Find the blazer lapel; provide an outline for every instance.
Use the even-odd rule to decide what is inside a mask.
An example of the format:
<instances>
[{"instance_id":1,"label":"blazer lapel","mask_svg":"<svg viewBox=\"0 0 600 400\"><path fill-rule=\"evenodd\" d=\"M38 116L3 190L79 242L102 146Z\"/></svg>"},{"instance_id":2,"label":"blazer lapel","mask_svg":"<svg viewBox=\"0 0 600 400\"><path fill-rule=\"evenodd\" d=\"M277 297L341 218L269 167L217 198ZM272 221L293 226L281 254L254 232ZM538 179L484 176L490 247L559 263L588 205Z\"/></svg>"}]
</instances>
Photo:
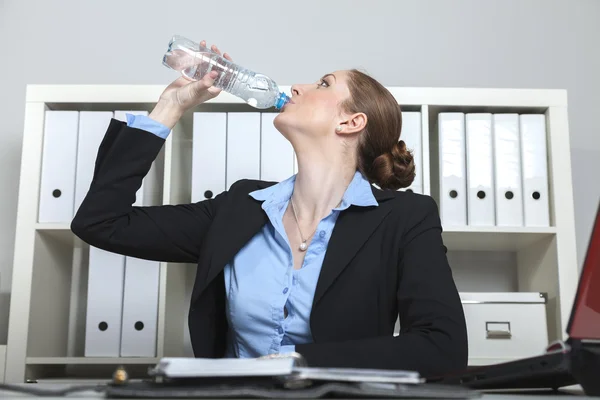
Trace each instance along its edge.
<instances>
[{"instance_id":1,"label":"blazer lapel","mask_svg":"<svg viewBox=\"0 0 600 400\"><path fill-rule=\"evenodd\" d=\"M352 206L346 210L341 212L337 220L329 242L319 277L313 301L313 308L354 257L375 230L382 222L392 208L384 202L395 197L394 193L390 191L383 191L373 188L374 195L380 206L375 207L362 207Z\"/></svg>"},{"instance_id":2,"label":"blazer lapel","mask_svg":"<svg viewBox=\"0 0 600 400\"><path fill-rule=\"evenodd\" d=\"M246 193L242 198L233 201L233 207L222 213L219 221L215 220L213 236L210 250L211 252L209 264L204 283L193 295L193 300L197 298L204 290L216 277L239 251L268 221L268 217L262 208L262 202L256 200ZM271 185L267 183L263 185L257 185L256 189L261 189Z\"/></svg>"}]
</instances>

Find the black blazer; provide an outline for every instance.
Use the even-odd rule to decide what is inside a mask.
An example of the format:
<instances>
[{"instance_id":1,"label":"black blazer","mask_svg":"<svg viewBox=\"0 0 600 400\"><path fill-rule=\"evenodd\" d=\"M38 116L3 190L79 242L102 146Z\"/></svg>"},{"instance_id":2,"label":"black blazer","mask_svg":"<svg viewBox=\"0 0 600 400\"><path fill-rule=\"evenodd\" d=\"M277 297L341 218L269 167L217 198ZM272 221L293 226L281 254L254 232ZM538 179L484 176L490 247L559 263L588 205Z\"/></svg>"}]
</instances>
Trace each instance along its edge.
<instances>
[{"instance_id":1,"label":"black blazer","mask_svg":"<svg viewBox=\"0 0 600 400\"><path fill-rule=\"evenodd\" d=\"M296 351L302 354L311 366L358 367L414 370L426 375L443 373L464 368L467 363L467 334L462 305L447 260L437 205L431 197L400 191L383 191L372 187L379 207L351 207L340 214L332 234L317 285L310 320L313 343L296 345ZM165 141L149 132L129 127L123 122L112 120L98 151L92 184L71 225L72 232L90 245L113 252L145 259L198 264L189 312L189 323L192 346L196 357L220 357L224 355L228 327L225 311L224 267L268 220L259 202L250 197L249 193L276 183L254 180L240 180L214 198L193 204L134 207L135 195ZM402 330L398 337L393 337L394 325L399 314Z\"/></svg>"}]
</instances>

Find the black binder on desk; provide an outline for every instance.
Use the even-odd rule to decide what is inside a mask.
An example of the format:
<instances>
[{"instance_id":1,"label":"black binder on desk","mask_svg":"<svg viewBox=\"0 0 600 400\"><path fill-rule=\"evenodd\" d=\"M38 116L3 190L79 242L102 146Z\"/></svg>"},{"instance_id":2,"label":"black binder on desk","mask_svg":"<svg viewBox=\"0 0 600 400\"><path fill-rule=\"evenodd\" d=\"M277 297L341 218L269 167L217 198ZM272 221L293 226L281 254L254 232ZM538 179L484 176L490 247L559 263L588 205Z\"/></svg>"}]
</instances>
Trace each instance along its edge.
<instances>
[{"instance_id":1,"label":"black binder on desk","mask_svg":"<svg viewBox=\"0 0 600 400\"><path fill-rule=\"evenodd\" d=\"M466 388L426 383L417 372L368 369L324 368L312 368L306 365L301 355L297 353L269 356L251 359L209 359L187 358L164 358L153 368L148 371L153 380L138 382L126 382L107 386L106 397L115 398L281 398L309 399L327 397L394 398L471 398L480 396L479 392Z\"/></svg>"}]
</instances>

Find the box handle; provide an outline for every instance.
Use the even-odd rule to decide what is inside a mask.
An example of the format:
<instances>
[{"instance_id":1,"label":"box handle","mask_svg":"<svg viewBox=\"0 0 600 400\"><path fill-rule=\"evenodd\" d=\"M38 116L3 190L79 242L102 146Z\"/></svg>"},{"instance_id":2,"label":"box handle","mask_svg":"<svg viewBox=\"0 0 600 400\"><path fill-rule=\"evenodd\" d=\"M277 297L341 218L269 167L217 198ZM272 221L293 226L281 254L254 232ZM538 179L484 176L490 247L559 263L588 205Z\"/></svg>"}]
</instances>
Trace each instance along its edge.
<instances>
[{"instance_id":1,"label":"box handle","mask_svg":"<svg viewBox=\"0 0 600 400\"><path fill-rule=\"evenodd\" d=\"M503 322L488 321L486 324L486 339L511 339L512 335L510 326L510 322L506 321L507 322Z\"/></svg>"}]
</instances>

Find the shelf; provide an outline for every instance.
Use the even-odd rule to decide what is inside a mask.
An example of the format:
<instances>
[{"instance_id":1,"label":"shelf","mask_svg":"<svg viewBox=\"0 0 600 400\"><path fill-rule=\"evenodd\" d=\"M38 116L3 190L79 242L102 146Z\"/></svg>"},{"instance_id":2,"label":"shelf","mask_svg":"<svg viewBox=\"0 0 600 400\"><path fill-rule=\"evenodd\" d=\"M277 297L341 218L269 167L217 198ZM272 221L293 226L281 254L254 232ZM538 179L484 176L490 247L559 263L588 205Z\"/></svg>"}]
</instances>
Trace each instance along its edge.
<instances>
[{"instance_id":1,"label":"shelf","mask_svg":"<svg viewBox=\"0 0 600 400\"><path fill-rule=\"evenodd\" d=\"M467 227L452 227L444 228L443 235L444 244L450 250L487 251L508 251L512 252L521 250L545 239L553 237L556 233L556 227L550 227L533 228L525 227L488 227Z\"/></svg>"},{"instance_id":2,"label":"shelf","mask_svg":"<svg viewBox=\"0 0 600 400\"><path fill-rule=\"evenodd\" d=\"M146 378L148 367L154 365L164 356L189 356L191 352L187 314L197 266L184 263L162 263L160 271L156 357L139 358L123 357L84 357L85 324L90 246L71 232L69 220L58 223L38 223L45 115L47 110L83 111L152 110L165 85L28 85L26 94L22 157L15 238L9 333L11 351L5 353L10 368L3 375L0 356L0 374L10 383L31 381L66 382L76 379L109 380L117 366L125 365L131 378ZM439 113L448 111L542 113L546 115L551 227L543 228L507 227L444 227L443 240L448 249L448 258L457 287L461 292L546 292L549 339L563 339L578 279L575 246L570 160L565 158L561 145L569 140L566 90L454 88L418 88L388 87L390 91L404 111L421 111L423 191L438 201L439 191L438 139L435 122ZM193 163L193 112L257 112L239 98L223 93L218 97L189 111L174 128L157 159L156 170L144 192L151 195L151 205L190 203ZM473 357L470 363L477 365L508 361ZM0 355L7 348L0 345Z\"/></svg>"},{"instance_id":3,"label":"shelf","mask_svg":"<svg viewBox=\"0 0 600 400\"><path fill-rule=\"evenodd\" d=\"M454 227L444 228L443 236L444 244L451 250L486 251L516 251L529 246L541 240L552 236L556 234L556 227L550 227L531 228L527 227L467 227ZM37 223L36 230L57 239L64 241L68 241L72 240L74 236L70 229L70 224L64 223L55 224Z\"/></svg>"},{"instance_id":4,"label":"shelf","mask_svg":"<svg viewBox=\"0 0 600 400\"><path fill-rule=\"evenodd\" d=\"M26 357L26 364L31 365L75 365L73 364L82 365L120 365L143 364L155 364L158 362L158 358L148 358L142 357L138 358L132 357Z\"/></svg>"},{"instance_id":5,"label":"shelf","mask_svg":"<svg viewBox=\"0 0 600 400\"><path fill-rule=\"evenodd\" d=\"M36 230L53 231L63 231L65 230L70 231L70 224L68 223L37 223L36 226Z\"/></svg>"},{"instance_id":6,"label":"shelf","mask_svg":"<svg viewBox=\"0 0 600 400\"><path fill-rule=\"evenodd\" d=\"M68 244L72 244L75 237L70 228L70 223L37 223L35 227L36 231L43 235L48 237L59 241Z\"/></svg>"}]
</instances>

